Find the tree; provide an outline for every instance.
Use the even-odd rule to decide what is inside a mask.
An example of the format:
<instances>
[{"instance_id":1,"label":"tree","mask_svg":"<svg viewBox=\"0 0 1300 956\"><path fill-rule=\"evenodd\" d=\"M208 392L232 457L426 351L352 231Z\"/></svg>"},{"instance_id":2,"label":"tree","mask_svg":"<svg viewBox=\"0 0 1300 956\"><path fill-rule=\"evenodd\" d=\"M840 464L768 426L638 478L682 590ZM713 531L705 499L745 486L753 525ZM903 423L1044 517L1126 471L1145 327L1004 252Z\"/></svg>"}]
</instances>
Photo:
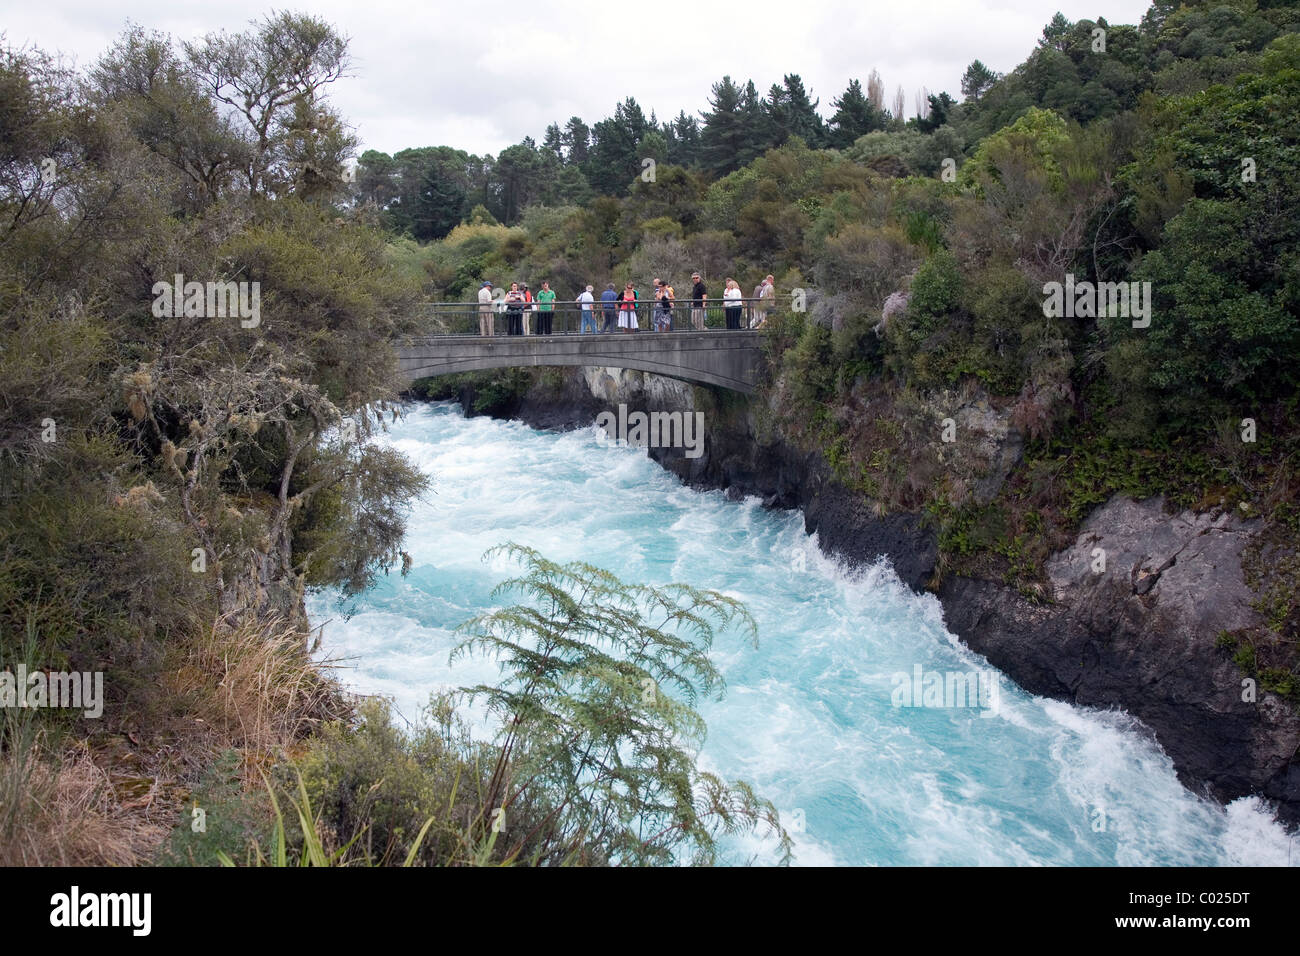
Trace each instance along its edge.
<instances>
[{"instance_id":1,"label":"tree","mask_svg":"<svg viewBox=\"0 0 1300 956\"><path fill-rule=\"evenodd\" d=\"M741 110L742 91L727 75L712 86L709 112L702 114L701 150L703 166L714 175L724 175L740 167L747 132Z\"/></svg>"},{"instance_id":2,"label":"tree","mask_svg":"<svg viewBox=\"0 0 1300 956\"><path fill-rule=\"evenodd\" d=\"M964 97L973 102L977 102L1000 77L977 59L970 64L963 75L961 82L961 90Z\"/></svg>"},{"instance_id":3,"label":"tree","mask_svg":"<svg viewBox=\"0 0 1300 956\"><path fill-rule=\"evenodd\" d=\"M695 117L687 115L684 111L680 111L677 118L665 125L665 129L669 132L669 162L686 167L692 167L700 163L701 151L701 132L699 124Z\"/></svg>"},{"instance_id":4,"label":"tree","mask_svg":"<svg viewBox=\"0 0 1300 956\"><path fill-rule=\"evenodd\" d=\"M464 636L451 659L482 652L495 659L504 676L499 682L464 689L471 699L481 699L499 723L498 756L483 803L507 817L539 798L557 807L538 827L544 834L539 860L641 865L710 864L717 859L719 835L763 829L776 834L783 862L790 860L791 845L774 808L743 782L730 784L697 768L694 760L708 729L693 706L700 697L721 697L724 684L708 653L718 632L736 625L756 641L756 626L743 606L724 595L679 584L656 587L628 585L606 571L579 561L560 565L523 546L511 544L489 550L484 560L503 555L522 564L522 573L501 583L492 594L520 593L530 600L473 618L459 629Z\"/></svg>"},{"instance_id":5,"label":"tree","mask_svg":"<svg viewBox=\"0 0 1300 956\"><path fill-rule=\"evenodd\" d=\"M945 91L936 96L932 95L927 96L928 109L925 115L917 119L916 126L922 133L930 133L947 123L952 108L957 105L955 100Z\"/></svg>"},{"instance_id":6,"label":"tree","mask_svg":"<svg viewBox=\"0 0 1300 956\"><path fill-rule=\"evenodd\" d=\"M614 116L596 123L593 129L594 142L590 150L584 172L592 186L601 192L611 195L622 193L642 170L638 149L650 126L641 108L634 98L630 97L616 106Z\"/></svg>"},{"instance_id":7,"label":"tree","mask_svg":"<svg viewBox=\"0 0 1300 956\"><path fill-rule=\"evenodd\" d=\"M590 129L579 117L574 116L567 121L562 136L562 140L569 164L581 167L587 162L590 145Z\"/></svg>"},{"instance_id":8,"label":"tree","mask_svg":"<svg viewBox=\"0 0 1300 956\"><path fill-rule=\"evenodd\" d=\"M243 120L248 153L243 171L252 195L276 194L290 187L296 177L286 165L284 150L293 116L302 108L317 109L325 87L343 76L350 63L346 40L321 18L283 12L269 16L253 29L234 36L223 32L209 34L201 42L184 44L189 66L209 94Z\"/></svg>"},{"instance_id":9,"label":"tree","mask_svg":"<svg viewBox=\"0 0 1300 956\"><path fill-rule=\"evenodd\" d=\"M566 159L564 151L563 136L558 123L551 123L546 127L542 148L555 157L558 162L564 163Z\"/></svg>"},{"instance_id":10,"label":"tree","mask_svg":"<svg viewBox=\"0 0 1300 956\"><path fill-rule=\"evenodd\" d=\"M447 147L421 147L401 151L390 159L384 154L367 151L358 165L357 185L360 196L374 199L385 213L385 222L394 230L421 241L443 237L462 220L469 205L472 185L467 169L474 164L464 152Z\"/></svg>"},{"instance_id":11,"label":"tree","mask_svg":"<svg viewBox=\"0 0 1300 956\"><path fill-rule=\"evenodd\" d=\"M1300 326L1293 308L1297 289L1268 288L1257 281L1258 251L1250 236L1252 225L1245 204L1194 199L1166 227L1163 246L1145 256L1136 278L1152 283L1151 327L1135 332L1129 320L1118 315L1104 321L1115 347L1108 358L1117 386L1125 392L1155 393L1164 421L1183 427L1204 428L1208 411L1217 402L1237 400L1255 404L1280 394L1295 393L1294 358L1300 351Z\"/></svg>"},{"instance_id":12,"label":"tree","mask_svg":"<svg viewBox=\"0 0 1300 956\"><path fill-rule=\"evenodd\" d=\"M884 91L883 82L877 70L873 68L868 76L867 93L868 99L875 110L882 114L885 112Z\"/></svg>"},{"instance_id":13,"label":"tree","mask_svg":"<svg viewBox=\"0 0 1300 956\"><path fill-rule=\"evenodd\" d=\"M441 164L435 161L425 165L408 215L413 237L423 241L441 238L451 231L462 219L467 200L466 192L462 185L449 175Z\"/></svg>"},{"instance_id":14,"label":"tree","mask_svg":"<svg viewBox=\"0 0 1300 956\"><path fill-rule=\"evenodd\" d=\"M503 222L508 225L515 224L525 207L543 192L542 172L545 168L541 157L536 150L525 142L503 150L497 158L495 169L495 177L499 187Z\"/></svg>"},{"instance_id":15,"label":"tree","mask_svg":"<svg viewBox=\"0 0 1300 956\"><path fill-rule=\"evenodd\" d=\"M787 74L783 79L781 103L786 136L781 139L782 144L788 136L799 136L811 148L822 148L825 133L824 123L816 110L820 100L812 99L809 91L805 90L802 79L796 74Z\"/></svg>"},{"instance_id":16,"label":"tree","mask_svg":"<svg viewBox=\"0 0 1300 956\"><path fill-rule=\"evenodd\" d=\"M229 115L220 115L197 79L176 54L169 37L132 24L90 72L90 80L99 103L122 116L136 139L179 171L188 184L182 205L195 212L211 204L250 158L245 143Z\"/></svg>"},{"instance_id":17,"label":"tree","mask_svg":"<svg viewBox=\"0 0 1300 956\"><path fill-rule=\"evenodd\" d=\"M1040 45L1064 51L1068 43L1068 36L1073 25L1063 14L1058 11L1049 23L1044 27Z\"/></svg>"},{"instance_id":18,"label":"tree","mask_svg":"<svg viewBox=\"0 0 1300 956\"><path fill-rule=\"evenodd\" d=\"M836 111L831 118L829 138L831 145L841 149L851 146L856 140L865 134L886 127L885 119L864 93L860 81L855 79L850 81L845 92L831 102Z\"/></svg>"},{"instance_id":19,"label":"tree","mask_svg":"<svg viewBox=\"0 0 1300 956\"><path fill-rule=\"evenodd\" d=\"M374 203L380 210L387 210L400 194L401 188L400 175L397 162L390 155L374 150L367 150L359 157L356 170L356 183L358 195L361 201Z\"/></svg>"},{"instance_id":20,"label":"tree","mask_svg":"<svg viewBox=\"0 0 1300 956\"><path fill-rule=\"evenodd\" d=\"M309 97L302 97L294 101L292 116L285 125L283 155L286 172L289 176L293 195L306 200L330 200L341 191L346 160L353 155L358 141L347 129L340 115L330 107Z\"/></svg>"}]
</instances>

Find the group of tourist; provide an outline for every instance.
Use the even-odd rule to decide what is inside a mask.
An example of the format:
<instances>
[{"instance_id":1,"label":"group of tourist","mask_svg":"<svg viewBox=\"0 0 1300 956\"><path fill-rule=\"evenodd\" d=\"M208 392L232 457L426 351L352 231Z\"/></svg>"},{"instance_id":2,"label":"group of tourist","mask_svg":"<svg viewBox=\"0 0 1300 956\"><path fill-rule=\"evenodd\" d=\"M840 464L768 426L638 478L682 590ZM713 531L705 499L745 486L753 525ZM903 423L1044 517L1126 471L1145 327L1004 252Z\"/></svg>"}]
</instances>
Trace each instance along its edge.
<instances>
[{"instance_id":1,"label":"group of tourist","mask_svg":"<svg viewBox=\"0 0 1300 956\"><path fill-rule=\"evenodd\" d=\"M546 280L534 297L527 283L512 282L504 297L497 299L491 281L484 281L478 293L480 336L494 336L497 310L505 315L506 335L552 335L556 295ZM620 293L611 281L601 293L598 305L593 285L587 285L574 301L580 312L580 333L621 331L632 332L641 329L637 310L642 302L633 282L628 281ZM651 326L656 331L671 331L676 292L668 282L656 277L653 281L654 302L649 311ZM755 288L750 328L763 328L775 301L774 276L768 275ZM707 289L699 273L694 272L688 303L692 327L704 332L710 300ZM739 330L742 326L743 294L735 279L728 277L721 297L727 329ZM536 315L536 329L532 329L532 317ZM603 320L603 325L597 322L598 314Z\"/></svg>"}]
</instances>

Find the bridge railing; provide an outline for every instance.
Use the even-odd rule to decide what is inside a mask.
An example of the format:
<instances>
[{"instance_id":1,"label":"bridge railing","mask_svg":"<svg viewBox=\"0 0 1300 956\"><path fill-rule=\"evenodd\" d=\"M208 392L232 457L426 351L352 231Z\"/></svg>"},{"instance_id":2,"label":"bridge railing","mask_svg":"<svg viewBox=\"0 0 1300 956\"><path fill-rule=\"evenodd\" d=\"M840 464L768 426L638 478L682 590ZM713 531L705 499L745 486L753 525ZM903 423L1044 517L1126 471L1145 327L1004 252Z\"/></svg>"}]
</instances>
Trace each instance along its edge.
<instances>
[{"instance_id":1,"label":"bridge railing","mask_svg":"<svg viewBox=\"0 0 1300 956\"><path fill-rule=\"evenodd\" d=\"M492 335L581 334L595 332L620 332L631 319L635 321L635 330L685 332L701 330L741 330L759 327L766 316L789 307L789 295L770 298L743 298L725 303L720 299L707 298L698 315L689 298L675 298L670 314L664 313L652 296L639 300L633 309L623 310L620 303L606 304L597 299L584 326L582 306L576 302L553 302L553 310L543 311L538 303L531 303L519 310L510 310L499 300L486 307L477 302L426 302L421 307L413 337L444 335L479 335L483 319L490 315Z\"/></svg>"}]
</instances>

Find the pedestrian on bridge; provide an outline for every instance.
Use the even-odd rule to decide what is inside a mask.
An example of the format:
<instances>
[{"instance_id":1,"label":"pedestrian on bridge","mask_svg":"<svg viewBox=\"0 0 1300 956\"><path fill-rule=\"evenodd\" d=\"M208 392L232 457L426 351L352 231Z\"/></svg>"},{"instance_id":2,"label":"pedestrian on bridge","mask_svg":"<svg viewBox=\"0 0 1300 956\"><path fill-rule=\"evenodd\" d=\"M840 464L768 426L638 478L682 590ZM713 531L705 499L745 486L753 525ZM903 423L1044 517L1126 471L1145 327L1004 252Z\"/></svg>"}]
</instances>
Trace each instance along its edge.
<instances>
[{"instance_id":1,"label":"pedestrian on bridge","mask_svg":"<svg viewBox=\"0 0 1300 956\"><path fill-rule=\"evenodd\" d=\"M537 295L538 310L537 319L537 335L549 335L553 333L554 302L556 298L556 293L550 289L548 281L543 281L541 290Z\"/></svg>"},{"instance_id":2,"label":"pedestrian on bridge","mask_svg":"<svg viewBox=\"0 0 1300 956\"><path fill-rule=\"evenodd\" d=\"M632 282L628 282L619 298L619 326L622 331L629 332L640 330L636 309L639 297Z\"/></svg>"},{"instance_id":3,"label":"pedestrian on bridge","mask_svg":"<svg viewBox=\"0 0 1300 956\"><path fill-rule=\"evenodd\" d=\"M522 313L523 328L522 335L532 335L532 314L536 309L536 302L526 282L521 285L521 291L524 303Z\"/></svg>"},{"instance_id":4,"label":"pedestrian on bridge","mask_svg":"<svg viewBox=\"0 0 1300 956\"><path fill-rule=\"evenodd\" d=\"M742 304L743 292L734 278L727 278L724 296L726 324L727 330L741 330Z\"/></svg>"},{"instance_id":5,"label":"pedestrian on bridge","mask_svg":"<svg viewBox=\"0 0 1300 956\"><path fill-rule=\"evenodd\" d=\"M581 317L580 333L586 333L589 325L593 334L597 332L597 328L594 313L594 298L592 285L587 285L585 289L579 296L577 301L580 305Z\"/></svg>"},{"instance_id":6,"label":"pedestrian on bridge","mask_svg":"<svg viewBox=\"0 0 1300 956\"><path fill-rule=\"evenodd\" d=\"M664 332L671 331L672 323L672 306L675 295L671 286L665 281L656 278L654 282L656 287L656 308L654 312L654 329L658 332Z\"/></svg>"},{"instance_id":7,"label":"pedestrian on bridge","mask_svg":"<svg viewBox=\"0 0 1300 956\"><path fill-rule=\"evenodd\" d=\"M611 332L615 329L618 316L618 310L617 306L618 296L615 290L615 285L611 281L603 292L601 298L604 322L601 332Z\"/></svg>"},{"instance_id":8,"label":"pedestrian on bridge","mask_svg":"<svg viewBox=\"0 0 1300 956\"><path fill-rule=\"evenodd\" d=\"M691 292L691 317L694 328L699 331L704 331L706 326L707 304L707 290L699 273L695 271L692 275L693 284Z\"/></svg>"},{"instance_id":9,"label":"pedestrian on bridge","mask_svg":"<svg viewBox=\"0 0 1300 956\"><path fill-rule=\"evenodd\" d=\"M522 335L522 312L524 304L524 299L517 283L512 283L509 291L505 297L505 303L507 322L507 336Z\"/></svg>"},{"instance_id":10,"label":"pedestrian on bridge","mask_svg":"<svg viewBox=\"0 0 1300 956\"><path fill-rule=\"evenodd\" d=\"M759 301L755 310L755 314L750 327L760 329L765 327L775 300L774 275L767 275L757 290Z\"/></svg>"},{"instance_id":11,"label":"pedestrian on bridge","mask_svg":"<svg viewBox=\"0 0 1300 956\"><path fill-rule=\"evenodd\" d=\"M494 335L494 321L492 285L491 281L484 281L478 293L480 335L490 337Z\"/></svg>"}]
</instances>

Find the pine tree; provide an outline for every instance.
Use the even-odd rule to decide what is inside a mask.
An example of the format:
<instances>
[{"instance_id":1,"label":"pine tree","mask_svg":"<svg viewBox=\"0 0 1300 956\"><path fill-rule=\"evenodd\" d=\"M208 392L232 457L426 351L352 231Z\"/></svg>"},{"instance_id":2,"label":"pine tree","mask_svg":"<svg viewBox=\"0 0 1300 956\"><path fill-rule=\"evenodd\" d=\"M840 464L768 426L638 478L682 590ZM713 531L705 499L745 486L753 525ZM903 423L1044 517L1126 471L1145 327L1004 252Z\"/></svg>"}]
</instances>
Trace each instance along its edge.
<instances>
[{"instance_id":1,"label":"pine tree","mask_svg":"<svg viewBox=\"0 0 1300 956\"><path fill-rule=\"evenodd\" d=\"M916 122L917 129L924 133L930 133L947 123L950 110L957 105L955 100L945 91L937 95L928 95L928 108L924 116L919 117Z\"/></svg>"},{"instance_id":2,"label":"pine tree","mask_svg":"<svg viewBox=\"0 0 1300 956\"><path fill-rule=\"evenodd\" d=\"M789 135L800 136L810 148L820 148L824 145L825 133L825 125L817 110L819 99L811 99L811 93L805 89L802 79L797 73L784 76L784 102L787 126Z\"/></svg>"},{"instance_id":3,"label":"pine tree","mask_svg":"<svg viewBox=\"0 0 1300 956\"><path fill-rule=\"evenodd\" d=\"M860 80L852 79L843 95L831 101L836 113L831 118L828 138L831 146L842 149L852 145L858 138L868 133L885 127L885 118L873 105L864 93Z\"/></svg>"},{"instance_id":4,"label":"pine tree","mask_svg":"<svg viewBox=\"0 0 1300 956\"><path fill-rule=\"evenodd\" d=\"M739 107L742 134L738 156L738 166L744 166L765 152L768 147L762 139L765 121L762 100L757 92L754 82L750 79L742 92Z\"/></svg>"},{"instance_id":5,"label":"pine tree","mask_svg":"<svg viewBox=\"0 0 1300 956\"><path fill-rule=\"evenodd\" d=\"M762 121L758 138L764 148L773 148L784 144L790 134L790 112L785 88L779 84L773 84L761 104Z\"/></svg>"},{"instance_id":6,"label":"pine tree","mask_svg":"<svg viewBox=\"0 0 1300 956\"><path fill-rule=\"evenodd\" d=\"M562 136L562 140L569 164L580 166L584 165L588 160L590 144L590 128L578 116L572 116L566 124Z\"/></svg>"},{"instance_id":7,"label":"pine tree","mask_svg":"<svg viewBox=\"0 0 1300 956\"><path fill-rule=\"evenodd\" d=\"M961 80L962 95L973 102L978 102L979 98L999 79L998 75L976 58L968 67Z\"/></svg>"},{"instance_id":8,"label":"pine tree","mask_svg":"<svg viewBox=\"0 0 1300 956\"><path fill-rule=\"evenodd\" d=\"M1050 22L1044 28L1040 46L1049 47L1062 51L1068 47L1068 36L1073 25L1062 13L1057 12Z\"/></svg>"},{"instance_id":9,"label":"pine tree","mask_svg":"<svg viewBox=\"0 0 1300 956\"><path fill-rule=\"evenodd\" d=\"M700 162L701 146L701 131L696 117L688 116L684 111L680 111L678 117L665 126L672 132L669 141L669 157L671 162L686 167L695 166Z\"/></svg>"},{"instance_id":10,"label":"pine tree","mask_svg":"<svg viewBox=\"0 0 1300 956\"><path fill-rule=\"evenodd\" d=\"M742 112L742 91L727 75L712 87L709 112L702 114L703 126L700 137L701 164L711 173L720 177L740 167L743 141L746 134Z\"/></svg>"},{"instance_id":11,"label":"pine tree","mask_svg":"<svg viewBox=\"0 0 1300 956\"><path fill-rule=\"evenodd\" d=\"M558 124L553 122L546 129L543 141L543 149L554 155L560 163L564 163L565 157L562 132Z\"/></svg>"},{"instance_id":12,"label":"pine tree","mask_svg":"<svg viewBox=\"0 0 1300 956\"><path fill-rule=\"evenodd\" d=\"M616 106L614 116L596 123L593 129L593 142L584 171L591 185L603 194L614 195L621 194L639 173L641 169L638 147L650 127L641 107L630 97Z\"/></svg>"}]
</instances>

